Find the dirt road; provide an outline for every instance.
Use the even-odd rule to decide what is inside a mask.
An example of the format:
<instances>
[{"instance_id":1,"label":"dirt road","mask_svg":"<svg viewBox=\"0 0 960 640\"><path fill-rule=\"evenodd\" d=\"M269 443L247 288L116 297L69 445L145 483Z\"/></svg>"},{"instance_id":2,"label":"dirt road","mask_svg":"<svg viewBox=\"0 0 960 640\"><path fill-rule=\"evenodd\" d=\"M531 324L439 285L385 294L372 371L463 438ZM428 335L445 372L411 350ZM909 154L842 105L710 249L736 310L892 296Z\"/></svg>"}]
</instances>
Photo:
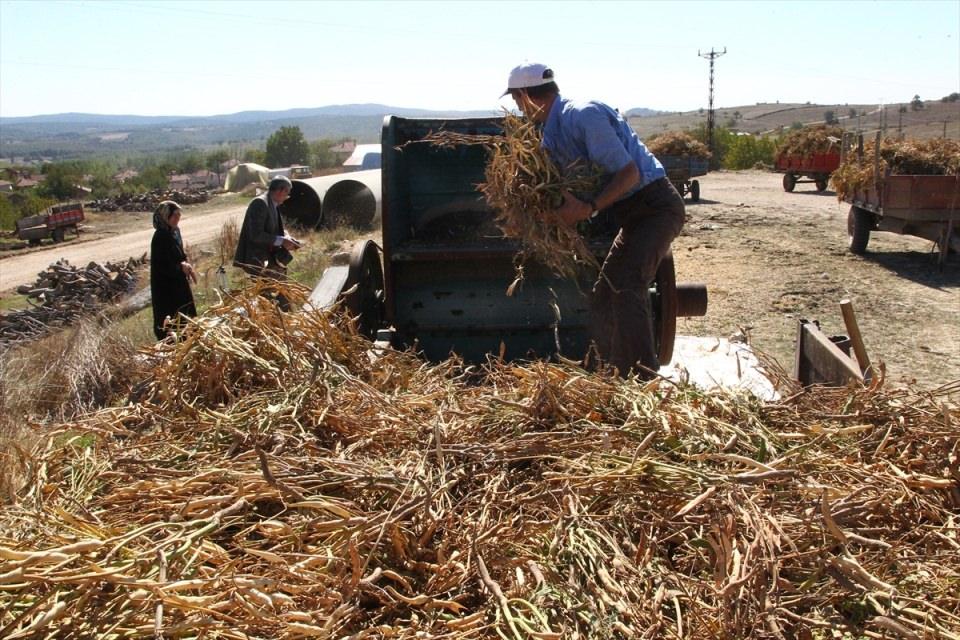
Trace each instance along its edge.
<instances>
[{"instance_id":1,"label":"dirt road","mask_svg":"<svg viewBox=\"0 0 960 640\"><path fill-rule=\"evenodd\" d=\"M838 202L833 191L817 194L812 184L800 184L792 194L782 191L780 174L750 171L712 173L701 179L701 202L687 204L688 222L674 246L678 278L708 283L710 302L706 318L678 320L679 334L727 336L741 328L748 330L753 346L775 357L788 371L792 371L797 318L818 319L827 335L846 334L838 302L847 297L852 301L871 361L884 361L890 380L915 379L924 389L960 379L960 258L953 256L941 272L929 241L913 237L881 232L872 233L866 256L855 256L846 249L846 214L850 206Z\"/></svg>"},{"instance_id":2,"label":"dirt road","mask_svg":"<svg viewBox=\"0 0 960 640\"><path fill-rule=\"evenodd\" d=\"M702 198L699 203L687 203L688 223L674 245L678 279L706 282L710 298L707 317L678 320L679 334L726 337L742 329L749 334L753 347L775 357L788 371L792 371L797 321L802 318L819 320L827 335L846 334L839 306L841 300L848 297L853 303L871 360L885 362L889 380L915 379L924 389L960 379L960 257L953 256L941 272L929 241L888 233L872 233L867 256L855 256L846 250L846 207L830 192L818 195L810 184L800 184L792 194L782 191L780 174L750 171L712 173L700 179ZM75 264L138 256L148 251L151 233L148 213L131 221L138 231L105 239L59 245L55 248L0 260L0 290L8 290L21 283L32 282L38 272L61 256ZM226 219L241 221L244 207L235 201L212 206L210 212L188 206L183 224L184 239L191 245L215 239Z\"/></svg>"},{"instance_id":3,"label":"dirt road","mask_svg":"<svg viewBox=\"0 0 960 640\"><path fill-rule=\"evenodd\" d=\"M154 230L151 225L151 213L98 214L99 221L94 232L81 234L80 241L74 240L0 260L0 292L9 291L20 285L34 282L38 273L54 262L62 258L74 265L85 265L91 261L102 262L124 260L132 256L138 257L149 251ZM197 245L212 241L219 235L224 223L234 219L239 229L246 206L231 203L227 206L208 206L186 207L181 229L186 245ZM139 230L129 231L131 223L136 225ZM108 222L111 216L117 220Z\"/></svg>"}]
</instances>

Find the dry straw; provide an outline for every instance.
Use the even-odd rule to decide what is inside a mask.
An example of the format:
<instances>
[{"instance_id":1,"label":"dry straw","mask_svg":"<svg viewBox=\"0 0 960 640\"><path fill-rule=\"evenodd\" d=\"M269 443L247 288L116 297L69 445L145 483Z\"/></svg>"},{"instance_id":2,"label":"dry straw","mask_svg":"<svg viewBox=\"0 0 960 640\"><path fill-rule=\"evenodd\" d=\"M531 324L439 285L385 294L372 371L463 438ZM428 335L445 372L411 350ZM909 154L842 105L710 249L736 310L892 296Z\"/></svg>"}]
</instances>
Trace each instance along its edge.
<instances>
[{"instance_id":1,"label":"dry straw","mask_svg":"<svg viewBox=\"0 0 960 640\"><path fill-rule=\"evenodd\" d=\"M148 351L156 366L137 399L57 426L33 452L26 483L0 515L0 634L4 638L216 637L225 638L815 638L834 633L851 637L960 638L959 411L944 402L958 384L930 392L884 389L881 376L872 387L784 389L785 399L768 405L741 395L593 375L560 364L492 362L470 369L454 361L427 365L409 353L375 352L341 317L316 312L283 314L254 290L190 322L181 342ZM286 294L302 302L306 292L298 289Z\"/></svg>"},{"instance_id":2,"label":"dry straw","mask_svg":"<svg viewBox=\"0 0 960 640\"><path fill-rule=\"evenodd\" d=\"M874 162L876 147L874 141L868 141L864 144L862 158L854 148L846 154L845 160L831 176L831 181L839 199L843 200L857 192L883 183L883 179L889 175L960 175L960 141L937 138L928 140L902 140L884 139L880 142L879 157L879 177L874 172Z\"/></svg>"},{"instance_id":3,"label":"dry straw","mask_svg":"<svg viewBox=\"0 0 960 640\"><path fill-rule=\"evenodd\" d=\"M437 132L422 140L438 146L453 146L465 144L481 144L489 150L489 157L485 173L486 181L477 186L496 213L495 223L505 236L519 239L522 249L517 261L519 275L527 259L538 261L559 276L573 277L580 273L585 264L599 271L599 262L575 227L560 223L553 211L562 204L565 191L585 196L595 194L600 188L601 173L598 169L581 164L559 169L541 146L543 136L532 121L506 113L503 122L503 135L466 135L453 132Z\"/></svg>"},{"instance_id":4,"label":"dry straw","mask_svg":"<svg viewBox=\"0 0 960 640\"><path fill-rule=\"evenodd\" d=\"M813 125L792 131L782 138L777 146L777 155L790 156L794 155L805 156L817 153L826 153L832 151L839 154L840 146L843 135L843 129L837 126L823 125Z\"/></svg>"},{"instance_id":5,"label":"dry straw","mask_svg":"<svg viewBox=\"0 0 960 640\"><path fill-rule=\"evenodd\" d=\"M712 155L707 146L684 132L667 132L651 138L646 144L649 151L659 158L669 156L685 158L691 158L709 159Z\"/></svg>"}]
</instances>

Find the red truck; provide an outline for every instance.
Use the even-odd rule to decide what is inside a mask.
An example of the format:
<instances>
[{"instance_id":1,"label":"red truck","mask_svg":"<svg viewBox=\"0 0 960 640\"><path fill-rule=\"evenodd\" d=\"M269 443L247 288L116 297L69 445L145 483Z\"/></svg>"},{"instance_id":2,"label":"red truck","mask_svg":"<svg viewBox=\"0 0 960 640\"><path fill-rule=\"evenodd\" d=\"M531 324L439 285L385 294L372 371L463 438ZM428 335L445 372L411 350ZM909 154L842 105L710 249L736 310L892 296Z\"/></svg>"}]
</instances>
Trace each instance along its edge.
<instances>
[{"instance_id":1,"label":"red truck","mask_svg":"<svg viewBox=\"0 0 960 640\"><path fill-rule=\"evenodd\" d=\"M42 214L26 217L16 221L17 236L33 245L39 245L43 238L50 237L55 243L62 242L65 238L66 231L70 230L75 234L79 233L79 224L85 220L83 207L81 203L68 203L50 207Z\"/></svg>"},{"instance_id":2,"label":"red truck","mask_svg":"<svg viewBox=\"0 0 960 640\"><path fill-rule=\"evenodd\" d=\"M840 154L836 152L824 152L805 155L795 155L779 154L775 160L775 170L784 173L783 182L783 189L788 192L792 192L796 184L803 182L814 182L818 191L826 191L830 174L838 168L840 163ZM802 175L810 180L801 180Z\"/></svg>"}]
</instances>

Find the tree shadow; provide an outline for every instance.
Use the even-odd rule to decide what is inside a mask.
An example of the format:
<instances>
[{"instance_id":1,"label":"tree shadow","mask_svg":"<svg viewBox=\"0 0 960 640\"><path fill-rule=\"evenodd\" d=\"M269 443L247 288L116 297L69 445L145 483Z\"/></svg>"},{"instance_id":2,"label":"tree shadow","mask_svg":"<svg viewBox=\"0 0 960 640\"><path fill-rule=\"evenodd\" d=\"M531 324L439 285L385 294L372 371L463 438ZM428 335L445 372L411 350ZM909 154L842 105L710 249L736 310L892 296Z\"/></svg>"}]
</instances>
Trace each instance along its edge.
<instances>
[{"instance_id":1,"label":"tree shadow","mask_svg":"<svg viewBox=\"0 0 960 640\"><path fill-rule=\"evenodd\" d=\"M893 251L868 252L859 257L865 260L876 264L901 277L937 290L943 291L960 288L960 256L954 254L948 255L942 267L939 264L939 252Z\"/></svg>"}]
</instances>

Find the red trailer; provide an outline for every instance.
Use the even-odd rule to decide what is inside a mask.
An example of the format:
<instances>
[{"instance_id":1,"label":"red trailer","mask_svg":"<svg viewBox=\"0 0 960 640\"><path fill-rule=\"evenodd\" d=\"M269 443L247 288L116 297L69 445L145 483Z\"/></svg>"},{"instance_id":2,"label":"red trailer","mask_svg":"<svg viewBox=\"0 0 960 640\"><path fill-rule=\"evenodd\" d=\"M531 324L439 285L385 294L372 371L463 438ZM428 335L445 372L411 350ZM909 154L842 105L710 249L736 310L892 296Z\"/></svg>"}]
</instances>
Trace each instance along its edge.
<instances>
[{"instance_id":1,"label":"red trailer","mask_svg":"<svg viewBox=\"0 0 960 640\"><path fill-rule=\"evenodd\" d=\"M844 201L851 204L847 220L849 247L851 252L859 254L865 253L871 231L887 231L924 238L936 242L939 248L941 264L949 252L960 252L960 175L891 175L884 178L879 185L874 184L845 196Z\"/></svg>"},{"instance_id":2,"label":"red trailer","mask_svg":"<svg viewBox=\"0 0 960 640\"><path fill-rule=\"evenodd\" d=\"M70 230L75 234L79 234L79 225L85 218L82 203L69 203L54 206L49 208L43 213L39 215L26 217L16 221L17 236L22 240L26 240L32 245L39 245L42 239L49 237L56 243L64 241L66 231Z\"/></svg>"},{"instance_id":3,"label":"red trailer","mask_svg":"<svg viewBox=\"0 0 960 640\"><path fill-rule=\"evenodd\" d=\"M824 152L805 155L778 155L775 160L775 170L784 173L783 182L783 189L788 192L792 192L796 184L812 182L816 184L817 191L821 192L827 189L828 181L831 173L839 167L841 157L839 152ZM807 177L809 180L802 180L801 177Z\"/></svg>"}]
</instances>

